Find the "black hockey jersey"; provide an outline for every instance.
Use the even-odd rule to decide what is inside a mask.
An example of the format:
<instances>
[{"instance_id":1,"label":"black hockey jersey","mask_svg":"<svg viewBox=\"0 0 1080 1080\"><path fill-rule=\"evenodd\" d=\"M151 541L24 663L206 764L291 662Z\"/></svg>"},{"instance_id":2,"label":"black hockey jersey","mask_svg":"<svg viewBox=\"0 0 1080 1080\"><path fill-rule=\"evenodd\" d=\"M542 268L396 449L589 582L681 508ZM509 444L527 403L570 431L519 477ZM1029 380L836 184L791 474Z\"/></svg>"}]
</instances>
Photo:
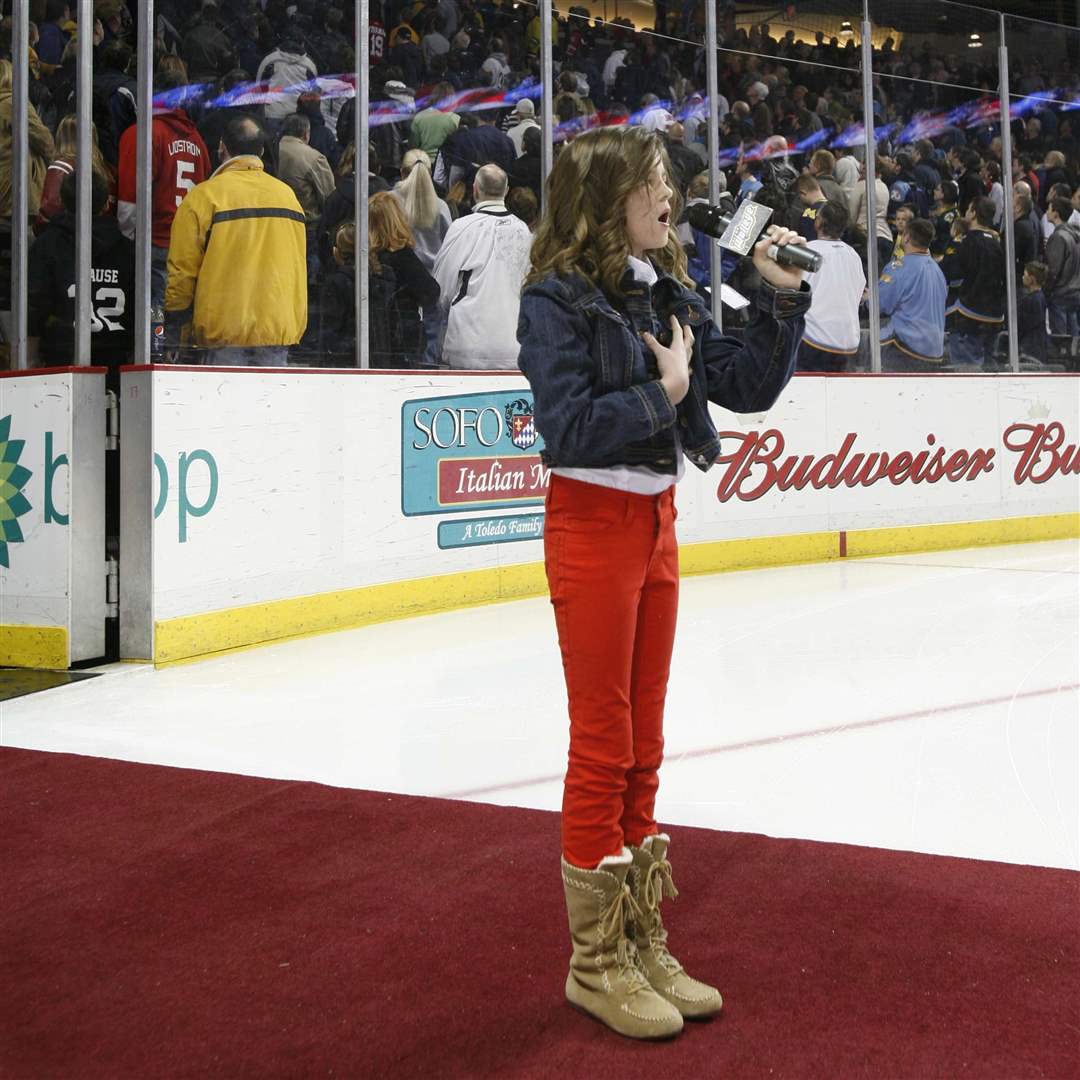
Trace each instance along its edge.
<instances>
[{"instance_id":1,"label":"black hockey jersey","mask_svg":"<svg viewBox=\"0 0 1080 1080\"><path fill-rule=\"evenodd\" d=\"M53 221L36 240L29 253L28 294L28 336L40 338L39 357L44 365L74 365L76 249L75 216L66 212ZM92 223L91 317L91 360L96 365L114 365L130 362L134 344L135 310L135 245L122 235L114 217L96 217Z\"/></svg>"}]
</instances>

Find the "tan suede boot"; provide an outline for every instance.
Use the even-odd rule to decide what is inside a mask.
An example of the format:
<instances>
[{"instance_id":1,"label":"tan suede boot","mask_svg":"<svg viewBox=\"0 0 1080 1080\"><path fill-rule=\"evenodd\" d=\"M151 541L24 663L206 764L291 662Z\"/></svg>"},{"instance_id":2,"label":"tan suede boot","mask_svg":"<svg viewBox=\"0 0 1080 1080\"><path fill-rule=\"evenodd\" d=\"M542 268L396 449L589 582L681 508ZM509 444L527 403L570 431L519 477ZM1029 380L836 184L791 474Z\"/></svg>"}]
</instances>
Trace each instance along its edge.
<instances>
[{"instance_id":1,"label":"tan suede boot","mask_svg":"<svg viewBox=\"0 0 1080 1080\"><path fill-rule=\"evenodd\" d=\"M633 863L628 879L633 899L640 915L635 911L632 933L648 980L653 989L676 1008L685 1019L703 1019L719 1013L722 1008L722 998L718 990L687 975L681 963L672 956L667 947L667 933L658 907L664 895L674 899L678 894L671 877L671 866L666 857L670 839L665 833L646 838L641 847L630 847Z\"/></svg>"},{"instance_id":2,"label":"tan suede boot","mask_svg":"<svg viewBox=\"0 0 1080 1080\"><path fill-rule=\"evenodd\" d=\"M562 872L573 950L566 986L566 999L622 1035L643 1039L660 1039L675 1036L684 1027L681 1014L651 988L640 965L633 941L627 937L627 921L637 913L625 880L633 859L625 847L621 855L603 859L596 870L581 869L562 860Z\"/></svg>"}]
</instances>

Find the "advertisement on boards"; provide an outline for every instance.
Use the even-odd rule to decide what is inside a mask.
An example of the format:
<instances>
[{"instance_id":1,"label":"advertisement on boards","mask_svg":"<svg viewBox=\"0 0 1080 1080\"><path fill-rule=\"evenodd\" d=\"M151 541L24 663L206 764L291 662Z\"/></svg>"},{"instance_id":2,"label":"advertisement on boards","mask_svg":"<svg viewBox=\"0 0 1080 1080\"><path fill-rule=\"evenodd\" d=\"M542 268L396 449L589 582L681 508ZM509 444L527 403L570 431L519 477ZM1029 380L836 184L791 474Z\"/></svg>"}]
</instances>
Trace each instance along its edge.
<instances>
[{"instance_id":1,"label":"advertisement on boards","mask_svg":"<svg viewBox=\"0 0 1080 1080\"><path fill-rule=\"evenodd\" d=\"M541 506L549 483L548 471L539 458L543 443L536 428L530 391L515 390L408 399L402 406L401 508L405 517ZM542 539L543 517L537 513L443 522L437 528L437 544L442 549Z\"/></svg>"}]
</instances>

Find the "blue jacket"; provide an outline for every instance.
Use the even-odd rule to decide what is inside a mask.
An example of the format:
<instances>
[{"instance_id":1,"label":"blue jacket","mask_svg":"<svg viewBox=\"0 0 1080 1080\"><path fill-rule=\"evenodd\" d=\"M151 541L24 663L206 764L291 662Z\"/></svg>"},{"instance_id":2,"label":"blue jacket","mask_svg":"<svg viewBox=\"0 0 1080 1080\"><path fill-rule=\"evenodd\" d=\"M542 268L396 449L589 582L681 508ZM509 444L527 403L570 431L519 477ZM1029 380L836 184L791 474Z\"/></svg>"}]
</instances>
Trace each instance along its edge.
<instances>
[{"instance_id":1,"label":"blue jacket","mask_svg":"<svg viewBox=\"0 0 1080 1080\"><path fill-rule=\"evenodd\" d=\"M948 290L944 274L936 262L927 254L908 253L904 258L890 262L883 273L879 285L882 343L894 342L906 352L920 359L938 360L943 357L946 297Z\"/></svg>"},{"instance_id":2,"label":"blue jacket","mask_svg":"<svg viewBox=\"0 0 1080 1080\"><path fill-rule=\"evenodd\" d=\"M603 467L615 465L646 465L662 473L676 473L678 444L698 468L706 472L720 453L720 443L708 409L708 401L736 412L756 412L771 408L792 376L811 294L807 284L799 291L776 289L764 282L756 297L757 312L745 331L745 343L721 334L700 297L664 273L651 290L628 273L622 282L624 296L617 309L600 289L579 276L551 275L523 290L518 324L519 365L533 389L535 422L546 443L542 458L549 467ZM670 308L695 334L689 392L678 406L673 406L659 378L654 356L639 337L644 330L658 335L661 327L653 311L653 298L670 296Z\"/></svg>"}]
</instances>

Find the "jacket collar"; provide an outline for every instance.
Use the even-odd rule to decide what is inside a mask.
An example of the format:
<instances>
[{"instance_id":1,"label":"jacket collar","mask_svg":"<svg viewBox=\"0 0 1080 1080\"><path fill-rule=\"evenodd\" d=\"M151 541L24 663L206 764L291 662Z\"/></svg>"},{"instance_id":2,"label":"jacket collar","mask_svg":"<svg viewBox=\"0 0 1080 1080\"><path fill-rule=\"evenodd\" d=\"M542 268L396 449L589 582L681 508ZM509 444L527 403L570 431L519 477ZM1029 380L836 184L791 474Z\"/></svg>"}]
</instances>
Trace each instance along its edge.
<instances>
[{"instance_id":1,"label":"jacket collar","mask_svg":"<svg viewBox=\"0 0 1080 1080\"><path fill-rule=\"evenodd\" d=\"M221 164L211 176L216 176L227 171L261 171L265 168L261 158L254 155L238 155Z\"/></svg>"},{"instance_id":2,"label":"jacket collar","mask_svg":"<svg viewBox=\"0 0 1080 1080\"><path fill-rule=\"evenodd\" d=\"M686 319L696 326L711 314L699 294L688 288L671 275L657 267L658 280L651 288L634 278L632 271L628 265L620 281L620 287L628 305L636 309L642 307L643 301L650 304L655 295L663 295L677 309L686 312ZM560 282L570 293L570 299L574 306L580 308L598 305L609 311L615 311L615 307L602 289L592 284L580 274L575 273L560 277Z\"/></svg>"}]
</instances>

